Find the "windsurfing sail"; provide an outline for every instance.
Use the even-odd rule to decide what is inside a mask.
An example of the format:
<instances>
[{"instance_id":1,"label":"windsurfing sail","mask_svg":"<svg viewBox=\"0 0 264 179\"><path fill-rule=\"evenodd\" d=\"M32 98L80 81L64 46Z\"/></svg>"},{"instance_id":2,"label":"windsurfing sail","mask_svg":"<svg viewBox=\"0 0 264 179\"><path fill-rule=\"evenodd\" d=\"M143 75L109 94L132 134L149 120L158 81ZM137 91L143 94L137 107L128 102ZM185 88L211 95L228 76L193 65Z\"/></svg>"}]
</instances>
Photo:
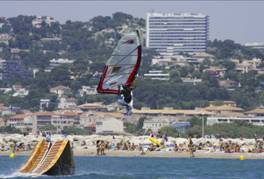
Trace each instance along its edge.
<instances>
[{"instance_id":1,"label":"windsurfing sail","mask_svg":"<svg viewBox=\"0 0 264 179\"><path fill-rule=\"evenodd\" d=\"M141 60L141 49L140 36L138 31L132 33L126 34L120 39L117 46L114 50L111 56L108 60L105 66L100 80L97 89L98 93L119 94L120 90L119 89L120 85L124 85L130 87L131 87L134 81L140 66Z\"/></svg>"}]
</instances>

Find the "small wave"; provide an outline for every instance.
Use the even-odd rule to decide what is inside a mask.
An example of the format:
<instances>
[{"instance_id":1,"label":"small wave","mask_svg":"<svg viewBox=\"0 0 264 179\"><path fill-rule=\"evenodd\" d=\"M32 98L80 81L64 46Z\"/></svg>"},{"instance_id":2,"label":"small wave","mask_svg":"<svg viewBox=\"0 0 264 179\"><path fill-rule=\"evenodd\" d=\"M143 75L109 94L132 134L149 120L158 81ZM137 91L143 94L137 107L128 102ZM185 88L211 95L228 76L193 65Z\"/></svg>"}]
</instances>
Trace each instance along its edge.
<instances>
[{"instance_id":1,"label":"small wave","mask_svg":"<svg viewBox=\"0 0 264 179\"><path fill-rule=\"evenodd\" d=\"M116 178L133 178L133 175L129 173L114 173L104 172L96 171L92 171L90 172L83 172L77 173L73 175L69 176L64 176L66 179L66 177L73 178L83 178L81 177L88 178Z\"/></svg>"},{"instance_id":2,"label":"small wave","mask_svg":"<svg viewBox=\"0 0 264 179\"><path fill-rule=\"evenodd\" d=\"M127 173L128 174L120 173L113 173L105 172L94 171L90 172L83 172L77 173L73 175L66 175L56 176L56 178L91 178L91 179L96 178L123 178L123 177L127 178L131 178L131 174ZM36 178L36 175L22 173L16 172L15 173L3 175L4 174L0 175L0 178L2 179L15 178L19 179L30 178ZM38 179L39 177L44 178L48 178L52 177L53 178L55 176L51 176L44 175L37 177Z\"/></svg>"},{"instance_id":3,"label":"small wave","mask_svg":"<svg viewBox=\"0 0 264 179\"><path fill-rule=\"evenodd\" d=\"M31 174L27 174L16 172L15 173L4 175L0 175L0 178L5 178L3 179L8 178L28 178L33 176Z\"/></svg>"}]
</instances>

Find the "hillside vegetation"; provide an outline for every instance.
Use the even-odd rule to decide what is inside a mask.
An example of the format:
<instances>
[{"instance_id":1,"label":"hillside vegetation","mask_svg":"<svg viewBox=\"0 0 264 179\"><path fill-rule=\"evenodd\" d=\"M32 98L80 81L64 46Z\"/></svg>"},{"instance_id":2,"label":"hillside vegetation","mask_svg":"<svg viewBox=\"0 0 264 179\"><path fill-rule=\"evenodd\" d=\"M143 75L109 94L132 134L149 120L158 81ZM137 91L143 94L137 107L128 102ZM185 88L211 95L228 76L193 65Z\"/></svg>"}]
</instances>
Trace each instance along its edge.
<instances>
[{"instance_id":1,"label":"hillside vegetation","mask_svg":"<svg viewBox=\"0 0 264 179\"><path fill-rule=\"evenodd\" d=\"M97 72L101 72L104 64L111 54L113 49L124 32L131 31L135 29L145 29L145 20L141 18L137 18L121 12L117 12L111 16L97 16L86 22L74 21L67 21L63 24L56 21L49 24L43 21L40 28L33 27L32 22L37 16L19 16L5 19L5 18L0 19L0 34L7 34L12 37L8 42L8 44L0 42L0 57L6 60L12 60L16 59L20 60L27 69L37 69L36 76L26 80L18 76L8 81L1 81L0 87L10 87L15 84L19 84L29 90L29 94L24 97L15 97L5 93L0 94L0 102L25 109L38 110L39 102L42 98L51 99L51 105L49 110L56 108L57 99L57 95L49 93L49 88L60 85L69 86L72 91L69 96L77 98L79 104L87 102L102 101L106 103L114 102L116 97L111 95L97 95L79 97L76 92L83 86L97 85L100 76ZM255 72L243 73L236 72L234 64L230 59L235 58L243 60L244 59L259 58L264 59L264 55L263 51L248 48L236 43L231 40L215 40L209 42L208 53L214 55L216 59L215 62L205 61L198 66L177 67L164 71L169 72L172 78L168 81L145 80L142 75L151 69L161 69L161 67L155 66L151 66L151 58L157 53L151 49L143 48L143 60L135 90L135 107L139 108L144 106L154 108L171 107L189 109L199 106L200 107L208 105L208 102L214 100L234 100L241 107L249 109L264 104L264 95L261 85L264 79L264 75L260 75ZM225 76L220 79L203 72L204 69L211 65L223 67L227 69ZM218 81L226 79L234 80L241 85L234 90L230 91L220 86ZM55 67L49 71L45 70L50 68L50 59L66 58L75 61L71 64L67 64ZM182 82L181 78L189 76L203 79L203 81L197 85L187 84ZM26 49L29 51L21 51L18 53L12 53L12 49Z\"/></svg>"}]
</instances>

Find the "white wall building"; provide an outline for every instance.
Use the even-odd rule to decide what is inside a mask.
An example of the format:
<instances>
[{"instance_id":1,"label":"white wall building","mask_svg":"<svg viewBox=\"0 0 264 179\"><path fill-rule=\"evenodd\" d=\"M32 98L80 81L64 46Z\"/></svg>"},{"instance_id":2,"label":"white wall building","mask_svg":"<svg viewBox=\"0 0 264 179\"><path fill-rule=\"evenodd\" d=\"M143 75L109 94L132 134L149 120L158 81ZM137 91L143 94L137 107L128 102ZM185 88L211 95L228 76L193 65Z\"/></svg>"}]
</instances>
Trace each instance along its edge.
<instances>
[{"instance_id":1,"label":"white wall building","mask_svg":"<svg viewBox=\"0 0 264 179\"><path fill-rule=\"evenodd\" d=\"M256 49L264 49L264 43L261 43L255 42L253 43L246 43L244 46Z\"/></svg>"},{"instance_id":2,"label":"white wall building","mask_svg":"<svg viewBox=\"0 0 264 179\"><path fill-rule=\"evenodd\" d=\"M112 117L108 117L110 118L106 118L97 120L96 125L96 134L111 134L120 133L124 133L124 130L123 121Z\"/></svg>"},{"instance_id":3,"label":"white wall building","mask_svg":"<svg viewBox=\"0 0 264 179\"><path fill-rule=\"evenodd\" d=\"M11 115L10 119L8 119L6 124L7 124L8 127L9 125L18 129L22 132L32 132L33 126L33 119L31 115L32 114L20 114L12 116Z\"/></svg>"},{"instance_id":4,"label":"white wall building","mask_svg":"<svg viewBox=\"0 0 264 179\"><path fill-rule=\"evenodd\" d=\"M61 109L70 109L75 108L77 107L76 100L77 99L73 98L61 97L59 100L58 108Z\"/></svg>"},{"instance_id":5,"label":"white wall building","mask_svg":"<svg viewBox=\"0 0 264 179\"><path fill-rule=\"evenodd\" d=\"M96 90L97 86L82 86L82 87L79 91L80 96L89 95L96 95L97 93L97 88Z\"/></svg>"},{"instance_id":6,"label":"white wall building","mask_svg":"<svg viewBox=\"0 0 264 179\"><path fill-rule=\"evenodd\" d=\"M60 85L52 88L51 87L49 91L51 92L49 93L53 93L58 95L58 97L63 97L61 96L67 95L71 93L71 89L69 87Z\"/></svg>"},{"instance_id":7,"label":"white wall building","mask_svg":"<svg viewBox=\"0 0 264 179\"><path fill-rule=\"evenodd\" d=\"M51 25L51 24L56 22L56 21L53 17L47 16L37 16L36 18L32 20L32 26L34 26L36 28L40 28L42 27L42 23L44 22L48 24L50 27Z\"/></svg>"},{"instance_id":8,"label":"white wall building","mask_svg":"<svg viewBox=\"0 0 264 179\"><path fill-rule=\"evenodd\" d=\"M98 119L98 115L97 117L96 113L92 112L85 112L81 114L80 117L80 126L83 127L87 128L91 127L90 128L94 127L95 129L96 125L96 120Z\"/></svg>"},{"instance_id":9,"label":"white wall building","mask_svg":"<svg viewBox=\"0 0 264 179\"><path fill-rule=\"evenodd\" d=\"M80 114L78 112L74 111L58 111L52 116L51 123L51 124L57 128L57 132L58 132L62 130L66 127L77 126L79 126L80 122Z\"/></svg>"},{"instance_id":10,"label":"white wall building","mask_svg":"<svg viewBox=\"0 0 264 179\"><path fill-rule=\"evenodd\" d=\"M49 60L50 64L51 69L52 68L62 65L66 64L70 64L74 63L74 60L70 60L66 58L65 59L63 58L57 58L59 59L52 58L54 59Z\"/></svg>"},{"instance_id":11,"label":"white wall building","mask_svg":"<svg viewBox=\"0 0 264 179\"><path fill-rule=\"evenodd\" d=\"M244 121L248 123L253 125L264 126L264 117L260 117L244 116L239 117L235 116L211 116L213 117L208 117L207 120L207 125L211 125L223 123L232 123L236 121Z\"/></svg>"},{"instance_id":12,"label":"white wall building","mask_svg":"<svg viewBox=\"0 0 264 179\"><path fill-rule=\"evenodd\" d=\"M11 96L16 97L18 96L19 97L24 97L28 95L29 91L25 89L22 89L16 92Z\"/></svg>"},{"instance_id":13,"label":"white wall building","mask_svg":"<svg viewBox=\"0 0 264 179\"><path fill-rule=\"evenodd\" d=\"M151 130L154 132L158 132L159 129L163 127L169 126L170 125L170 121L168 119L160 117L152 117L154 118L144 120L143 129L148 130L150 129Z\"/></svg>"},{"instance_id":14,"label":"white wall building","mask_svg":"<svg viewBox=\"0 0 264 179\"><path fill-rule=\"evenodd\" d=\"M9 40L13 39L11 38L13 37L8 34L4 33L2 34L0 34L0 43L3 43L7 45L9 44Z\"/></svg>"},{"instance_id":15,"label":"white wall building","mask_svg":"<svg viewBox=\"0 0 264 179\"><path fill-rule=\"evenodd\" d=\"M207 45L208 36L209 16L198 13L164 13L152 12L147 14L147 20L146 25L147 33L146 46L155 49L162 55L168 56L166 55L172 56L181 52L191 53L194 52L201 52L206 51Z\"/></svg>"},{"instance_id":16,"label":"white wall building","mask_svg":"<svg viewBox=\"0 0 264 179\"><path fill-rule=\"evenodd\" d=\"M186 77L185 77L181 78L181 79L183 83L189 83L195 85L198 83L201 83L202 81L202 79L192 78Z\"/></svg>"},{"instance_id":17,"label":"white wall building","mask_svg":"<svg viewBox=\"0 0 264 179\"><path fill-rule=\"evenodd\" d=\"M51 125L52 117L53 113L51 112L36 112L32 114L33 125L33 129L32 131L35 135L39 130L40 128L46 126Z\"/></svg>"},{"instance_id":18,"label":"white wall building","mask_svg":"<svg viewBox=\"0 0 264 179\"><path fill-rule=\"evenodd\" d=\"M153 71L149 71L149 73L144 74L144 78L146 79L157 80L169 80L170 78L170 74L168 73L164 73L163 71L159 70L151 70Z\"/></svg>"}]
</instances>

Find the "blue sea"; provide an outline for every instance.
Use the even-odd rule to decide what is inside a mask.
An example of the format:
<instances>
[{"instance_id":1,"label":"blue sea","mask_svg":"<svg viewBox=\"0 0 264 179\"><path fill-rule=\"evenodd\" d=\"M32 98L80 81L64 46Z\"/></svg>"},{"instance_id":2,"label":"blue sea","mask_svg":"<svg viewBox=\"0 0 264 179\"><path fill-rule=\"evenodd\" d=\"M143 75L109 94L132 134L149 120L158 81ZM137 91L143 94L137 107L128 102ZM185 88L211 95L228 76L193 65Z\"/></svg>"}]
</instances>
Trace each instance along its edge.
<instances>
[{"instance_id":1,"label":"blue sea","mask_svg":"<svg viewBox=\"0 0 264 179\"><path fill-rule=\"evenodd\" d=\"M264 178L264 160L245 160L243 161L231 159L207 159L185 158L147 158L107 157L75 157L76 170L75 174L71 176L62 176L58 177L48 176L42 176L37 178L56 178L60 179L64 178L71 179L145 179L259 179ZM4 156L0 156L0 178L17 178L21 179L26 178L30 178L30 176L22 176L16 173L19 168L27 159L27 157L18 156L12 159Z\"/></svg>"}]
</instances>

